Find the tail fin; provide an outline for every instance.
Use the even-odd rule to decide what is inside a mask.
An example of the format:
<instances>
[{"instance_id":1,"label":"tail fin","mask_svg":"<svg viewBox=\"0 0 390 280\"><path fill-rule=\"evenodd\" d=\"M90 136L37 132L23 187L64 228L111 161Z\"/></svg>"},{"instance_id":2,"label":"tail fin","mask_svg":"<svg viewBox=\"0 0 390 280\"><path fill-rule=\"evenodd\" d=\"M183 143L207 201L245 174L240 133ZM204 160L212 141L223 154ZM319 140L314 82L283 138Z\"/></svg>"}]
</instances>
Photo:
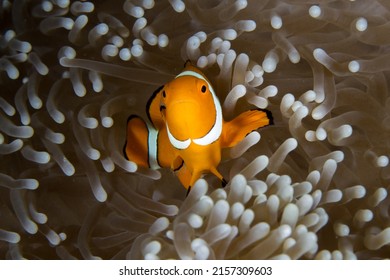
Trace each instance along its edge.
<instances>
[{"instance_id":1,"label":"tail fin","mask_svg":"<svg viewBox=\"0 0 390 280\"><path fill-rule=\"evenodd\" d=\"M267 110L262 110L252 110L242 113L234 119L228 122L225 122L223 132L221 144L222 148L232 147L239 143L240 141L244 139L247 134L262 127L267 126L273 124L273 118L271 112Z\"/></svg>"},{"instance_id":2,"label":"tail fin","mask_svg":"<svg viewBox=\"0 0 390 280\"><path fill-rule=\"evenodd\" d=\"M127 132L126 141L123 149L125 158L136 163L137 165L145 167L149 167L148 154L148 129L146 123L139 117L135 115L131 115L127 121Z\"/></svg>"}]
</instances>

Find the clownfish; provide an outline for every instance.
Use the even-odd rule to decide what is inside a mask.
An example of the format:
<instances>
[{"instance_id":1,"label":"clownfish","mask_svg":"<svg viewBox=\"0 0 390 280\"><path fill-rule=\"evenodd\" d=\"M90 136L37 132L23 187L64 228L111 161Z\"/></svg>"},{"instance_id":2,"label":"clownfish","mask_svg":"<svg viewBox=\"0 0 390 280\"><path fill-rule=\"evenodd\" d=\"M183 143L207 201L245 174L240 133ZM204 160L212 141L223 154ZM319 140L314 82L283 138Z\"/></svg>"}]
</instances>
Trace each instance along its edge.
<instances>
[{"instance_id":1,"label":"clownfish","mask_svg":"<svg viewBox=\"0 0 390 280\"><path fill-rule=\"evenodd\" d=\"M124 149L124 155L126 159L135 162L137 165L153 169L166 168L171 168L175 173L184 187L188 190L187 195L195 182L206 172L212 173L221 180L223 187L228 183L217 169L221 159L221 149L231 147L239 143L249 133L262 127L272 124L273 120L271 112L267 110L250 110L242 113L231 121L224 121L220 102L210 82L200 70L187 61L183 71L171 81L157 89L152 95L147 103L148 122L133 114L129 117L127 123L127 134Z\"/></svg>"}]
</instances>

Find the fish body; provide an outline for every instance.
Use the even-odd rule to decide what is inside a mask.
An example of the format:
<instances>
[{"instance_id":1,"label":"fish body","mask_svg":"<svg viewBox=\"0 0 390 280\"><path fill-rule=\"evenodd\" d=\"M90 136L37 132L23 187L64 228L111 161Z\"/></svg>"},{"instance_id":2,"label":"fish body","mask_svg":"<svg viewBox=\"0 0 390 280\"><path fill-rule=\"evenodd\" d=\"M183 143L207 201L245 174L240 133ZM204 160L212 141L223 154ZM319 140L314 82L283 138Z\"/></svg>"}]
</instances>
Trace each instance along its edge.
<instances>
[{"instance_id":1,"label":"fish body","mask_svg":"<svg viewBox=\"0 0 390 280\"><path fill-rule=\"evenodd\" d=\"M162 168L172 168L185 188L189 190L204 173L211 173L216 176L225 184L227 183L217 168L221 160L221 149L231 147L238 143L250 132L272 123L272 116L270 112L265 110L253 110L247 111L230 121L224 121L221 105L211 84L199 69L187 63L184 70L170 82L156 90L147 103L148 123L133 115L128 119L127 128L127 137L124 149L125 157L141 166L155 169Z\"/></svg>"}]
</instances>

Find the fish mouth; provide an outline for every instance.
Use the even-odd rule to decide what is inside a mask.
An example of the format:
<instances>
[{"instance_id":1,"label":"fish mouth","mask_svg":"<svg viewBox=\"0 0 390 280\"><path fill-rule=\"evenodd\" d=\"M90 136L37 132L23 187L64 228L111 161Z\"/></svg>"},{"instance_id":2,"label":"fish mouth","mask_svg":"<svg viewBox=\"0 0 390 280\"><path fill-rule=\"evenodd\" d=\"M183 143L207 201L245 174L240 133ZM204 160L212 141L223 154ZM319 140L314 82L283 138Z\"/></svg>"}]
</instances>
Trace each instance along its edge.
<instances>
[{"instance_id":1,"label":"fish mouth","mask_svg":"<svg viewBox=\"0 0 390 280\"><path fill-rule=\"evenodd\" d=\"M174 101L167 104L164 103L160 104L160 112L169 112L170 114L179 115L181 114L184 115L190 112L192 114L196 113L197 108L199 108L199 101L191 99L186 99L184 100Z\"/></svg>"},{"instance_id":2,"label":"fish mouth","mask_svg":"<svg viewBox=\"0 0 390 280\"><path fill-rule=\"evenodd\" d=\"M183 150L188 148L192 142L188 134L191 129L191 125L193 121L192 117L196 114L196 109L198 105L194 100L176 100L168 104L164 104L159 108L163 107L162 114L165 115L166 125L168 137L170 142L176 149Z\"/></svg>"},{"instance_id":3,"label":"fish mouth","mask_svg":"<svg viewBox=\"0 0 390 280\"><path fill-rule=\"evenodd\" d=\"M165 112L166 120L172 128L175 127L180 131L184 132L190 130L190 127L194 127L194 124L198 123L206 116L202 116L199 106L198 102L192 101L182 100L184 101L176 101L169 104L164 104L163 109L164 114Z\"/></svg>"},{"instance_id":4,"label":"fish mouth","mask_svg":"<svg viewBox=\"0 0 390 280\"><path fill-rule=\"evenodd\" d=\"M184 149L188 147L193 142L198 145L206 146L216 141L221 136L223 121L221 106L215 106L215 116L205 126L205 120L207 113L199 109L200 104L198 102L183 100L168 105L166 111L166 125L170 142L175 148Z\"/></svg>"},{"instance_id":5,"label":"fish mouth","mask_svg":"<svg viewBox=\"0 0 390 280\"><path fill-rule=\"evenodd\" d=\"M189 147L191 143L191 139L181 140L177 139L170 131L168 124L168 122L166 125L168 137L170 142L176 149L183 150Z\"/></svg>"},{"instance_id":6,"label":"fish mouth","mask_svg":"<svg viewBox=\"0 0 390 280\"><path fill-rule=\"evenodd\" d=\"M184 149L189 146L190 142L191 142L190 138L194 137L194 131L197 131L197 128L200 124L202 117L200 113L199 106L198 102L191 100L180 100L161 105L162 113L165 118L166 125L169 135L171 142L175 147L180 149Z\"/></svg>"},{"instance_id":7,"label":"fish mouth","mask_svg":"<svg viewBox=\"0 0 390 280\"><path fill-rule=\"evenodd\" d=\"M183 99L177 100L170 102L170 107L173 106L178 106L176 105L182 106L186 106L186 104L189 105L195 106L199 106L199 100L193 99L194 98L189 98L187 99Z\"/></svg>"}]
</instances>

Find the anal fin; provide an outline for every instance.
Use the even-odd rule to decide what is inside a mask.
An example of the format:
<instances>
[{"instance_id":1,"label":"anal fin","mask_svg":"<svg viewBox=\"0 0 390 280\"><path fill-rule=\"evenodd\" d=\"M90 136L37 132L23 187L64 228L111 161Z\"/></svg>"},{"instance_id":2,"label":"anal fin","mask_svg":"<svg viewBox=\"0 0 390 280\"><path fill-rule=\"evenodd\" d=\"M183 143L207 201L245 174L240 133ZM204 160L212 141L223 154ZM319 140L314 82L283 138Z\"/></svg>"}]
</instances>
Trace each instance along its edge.
<instances>
[{"instance_id":1,"label":"anal fin","mask_svg":"<svg viewBox=\"0 0 390 280\"><path fill-rule=\"evenodd\" d=\"M178 178L183 186L187 189L190 188L191 184L191 180L192 176L191 172L189 171L184 162L183 160L180 165L175 169L174 170L175 173Z\"/></svg>"}]
</instances>

